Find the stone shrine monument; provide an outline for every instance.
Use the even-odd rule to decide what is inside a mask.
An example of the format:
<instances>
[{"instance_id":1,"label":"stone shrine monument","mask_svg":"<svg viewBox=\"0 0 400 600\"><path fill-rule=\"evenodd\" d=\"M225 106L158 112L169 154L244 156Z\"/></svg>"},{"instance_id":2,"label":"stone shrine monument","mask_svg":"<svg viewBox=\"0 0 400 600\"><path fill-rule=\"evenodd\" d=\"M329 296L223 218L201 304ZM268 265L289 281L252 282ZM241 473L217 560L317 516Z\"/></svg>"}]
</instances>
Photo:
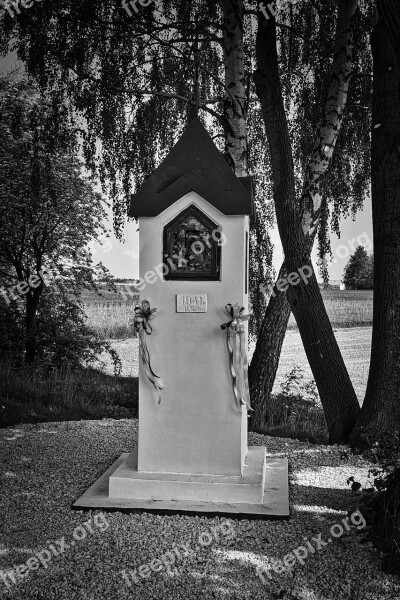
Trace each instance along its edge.
<instances>
[{"instance_id":1,"label":"stone shrine monument","mask_svg":"<svg viewBox=\"0 0 400 600\"><path fill-rule=\"evenodd\" d=\"M130 215L139 220L140 256L140 303L135 310L135 327L138 332L141 359L139 373L139 445L130 453L124 453L111 467L75 504L75 508L121 508L247 514L283 517L289 516L287 459L267 459L265 446L247 446L247 422L250 406L247 378L247 349L249 225L254 213L251 178L237 178L197 117L158 168L150 175L132 198Z\"/></svg>"}]
</instances>

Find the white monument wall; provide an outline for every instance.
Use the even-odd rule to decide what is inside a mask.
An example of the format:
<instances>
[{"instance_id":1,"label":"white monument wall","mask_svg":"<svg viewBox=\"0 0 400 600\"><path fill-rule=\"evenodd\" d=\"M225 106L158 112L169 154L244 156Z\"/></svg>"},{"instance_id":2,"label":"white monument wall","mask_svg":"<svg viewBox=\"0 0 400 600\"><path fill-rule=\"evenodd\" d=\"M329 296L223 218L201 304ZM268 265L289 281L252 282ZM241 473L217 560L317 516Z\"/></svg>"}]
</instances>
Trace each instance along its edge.
<instances>
[{"instance_id":1,"label":"white monument wall","mask_svg":"<svg viewBox=\"0 0 400 600\"><path fill-rule=\"evenodd\" d=\"M140 218L140 279L163 261L163 227L193 203L221 227L226 237L226 242L221 249L221 281L162 281L158 278L140 293L140 300L147 299L157 311L150 322L153 328L153 334L146 337L154 372L160 377L164 386L160 405L157 394L140 365L139 390L139 434L138 471L204 474L241 475L247 452L247 410L238 408L233 392L225 332L219 326L230 319L224 307L228 303L239 303L248 313L248 296L245 292L246 240L249 224L249 216L226 216L195 193L190 192L156 217ZM176 313L176 294L207 294L207 313Z\"/></svg>"}]
</instances>

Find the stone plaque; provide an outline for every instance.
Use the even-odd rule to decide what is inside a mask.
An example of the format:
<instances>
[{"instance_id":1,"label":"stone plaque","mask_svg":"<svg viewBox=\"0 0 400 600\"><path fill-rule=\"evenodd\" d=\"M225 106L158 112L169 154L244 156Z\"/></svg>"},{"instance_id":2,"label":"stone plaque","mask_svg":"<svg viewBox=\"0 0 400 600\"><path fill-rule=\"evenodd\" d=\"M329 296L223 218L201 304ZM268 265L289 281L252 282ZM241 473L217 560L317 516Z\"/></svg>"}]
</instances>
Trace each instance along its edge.
<instances>
[{"instance_id":1,"label":"stone plaque","mask_svg":"<svg viewBox=\"0 0 400 600\"><path fill-rule=\"evenodd\" d=\"M207 295L205 294L185 295L187 294L179 294L176 296L177 302L177 313L207 313Z\"/></svg>"}]
</instances>

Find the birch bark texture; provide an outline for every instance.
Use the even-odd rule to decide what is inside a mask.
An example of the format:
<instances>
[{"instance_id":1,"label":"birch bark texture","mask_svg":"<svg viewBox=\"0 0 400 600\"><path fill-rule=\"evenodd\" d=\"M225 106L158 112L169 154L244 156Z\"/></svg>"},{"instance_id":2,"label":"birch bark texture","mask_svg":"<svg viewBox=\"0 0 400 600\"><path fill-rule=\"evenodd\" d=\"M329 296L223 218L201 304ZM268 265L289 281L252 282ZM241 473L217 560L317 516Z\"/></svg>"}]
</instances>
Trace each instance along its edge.
<instances>
[{"instance_id":1,"label":"birch bark texture","mask_svg":"<svg viewBox=\"0 0 400 600\"><path fill-rule=\"evenodd\" d=\"M222 0L223 18L223 42L225 73L225 95L223 111L227 124L225 132L225 152L237 177L248 177L247 158L247 142L246 113L245 109L246 99L243 30L244 8L243 0Z\"/></svg>"}]
</instances>

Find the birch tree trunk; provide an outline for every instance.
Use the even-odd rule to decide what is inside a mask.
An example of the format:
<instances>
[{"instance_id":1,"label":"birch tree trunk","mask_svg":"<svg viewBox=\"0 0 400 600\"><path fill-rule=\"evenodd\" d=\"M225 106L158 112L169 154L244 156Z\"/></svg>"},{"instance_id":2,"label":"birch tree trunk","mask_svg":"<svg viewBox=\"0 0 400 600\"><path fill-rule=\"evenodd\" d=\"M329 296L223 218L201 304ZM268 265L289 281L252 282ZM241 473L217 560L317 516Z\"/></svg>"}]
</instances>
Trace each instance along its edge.
<instances>
[{"instance_id":1,"label":"birch tree trunk","mask_svg":"<svg viewBox=\"0 0 400 600\"><path fill-rule=\"evenodd\" d=\"M245 106L246 98L244 61L243 32L244 5L243 0L222 0L223 18L223 26L225 77L225 87L230 93L225 94L223 115L227 123L225 131L225 153L237 177L248 177L247 160L247 136Z\"/></svg>"},{"instance_id":2,"label":"birch tree trunk","mask_svg":"<svg viewBox=\"0 0 400 600\"><path fill-rule=\"evenodd\" d=\"M373 58L373 118L372 141L372 202L374 245L374 294L371 362L366 394L362 410L351 440L356 445L363 446L388 436L393 439L393 434L400 431L400 2L391 0L378 0L377 20L371 38Z\"/></svg>"},{"instance_id":3,"label":"birch tree trunk","mask_svg":"<svg viewBox=\"0 0 400 600\"><path fill-rule=\"evenodd\" d=\"M247 153L247 134L245 105L246 95L244 64L243 29L244 7L243 0L222 0L224 22L223 26L225 75L225 86L232 94L226 94L224 103L225 137L225 152L232 167L238 177L248 176ZM266 398L262 392L267 386L271 391L275 379L282 345L290 312L289 306L284 295L276 296L276 302L270 301L264 320L268 327L262 327L258 339L262 341L257 343L256 354L253 358L250 367L249 376L253 365L258 364L257 374L253 375L251 397L255 396L256 400L254 407L256 416L251 416L250 427L253 421L263 424L262 417L268 407L269 393ZM252 294L261 294L261 290L255 290ZM261 358L257 361L258 352Z\"/></svg>"},{"instance_id":4,"label":"birch tree trunk","mask_svg":"<svg viewBox=\"0 0 400 600\"><path fill-rule=\"evenodd\" d=\"M308 167L299 208L296 198L293 162L287 121L284 107L278 67L275 18L264 20L263 16L259 15L257 39L257 58L258 68L255 74L256 90L261 103L266 131L271 155L274 186L274 200L279 231L285 254L285 269L290 274L311 266L310 254L318 226L322 202L322 183L330 164L342 122L352 65L352 38L351 21L357 6L357 0L339 0L339 4L334 57L331 81L324 117ZM327 315L315 274L311 274L307 283L303 281L288 286L287 298L295 316L306 352L318 389L325 413L331 443L345 442L353 427L360 408ZM253 386L257 364L251 368L251 378ZM262 351L256 360L261 360Z\"/></svg>"}]
</instances>

